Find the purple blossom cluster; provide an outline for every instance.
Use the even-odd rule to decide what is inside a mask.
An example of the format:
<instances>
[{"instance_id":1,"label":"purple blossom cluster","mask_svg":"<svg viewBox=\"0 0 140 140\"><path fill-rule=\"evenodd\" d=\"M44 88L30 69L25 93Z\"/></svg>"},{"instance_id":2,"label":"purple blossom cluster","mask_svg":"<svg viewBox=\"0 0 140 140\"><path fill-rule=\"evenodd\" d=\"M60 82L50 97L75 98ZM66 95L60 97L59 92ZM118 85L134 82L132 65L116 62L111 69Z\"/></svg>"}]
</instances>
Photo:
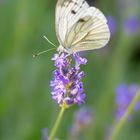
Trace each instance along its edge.
<instances>
[{"instance_id":1,"label":"purple blossom cluster","mask_svg":"<svg viewBox=\"0 0 140 140\"><path fill-rule=\"evenodd\" d=\"M124 27L125 31L127 34L128 35L134 35L140 32L140 19L137 17L130 17L126 19L124 23Z\"/></svg>"},{"instance_id":2,"label":"purple blossom cluster","mask_svg":"<svg viewBox=\"0 0 140 140\"><path fill-rule=\"evenodd\" d=\"M116 90L116 107L117 105L116 115L117 119L121 119L122 117L125 113L129 105L132 101L133 99L140 87L139 86L134 84L130 85L124 84L122 84L118 86ZM140 111L140 101L136 104L135 109L136 110Z\"/></svg>"},{"instance_id":3,"label":"purple blossom cluster","mask_svg":"<svg viewBox=\"0 0 140 140\"><path fill-rule=\"evenodd\" d=\"M123 30L126 35L131 36L137 35L140 31L140 19L136 16L128 16L130 17L126 17L123 22L122 24ZM111 15L107 16L108 23L111 34L113 36L116 32L119 25L118 26L119 22L118 24L117 19Z\"/></svg>"},{"instance_id":4,"label":"purple blossom cluster","mask_svg":"<svg viewBox=\"0 0 140 140\"><path fill-rule=\"evenodd\" d=\"M47 128L43 128L42 131L42 139L40 140L48 140Z\"/></svg>"},{"instance_id":5,"label":"purple blossom cluster","mask_svg":"<svg viewBox=\"0 0 140 140\"><path fill-rule=\"evenodd\" d=\"M73 58L70 58L70 54L69 56L67 53L64 53L60 54L55 54L53 58L51 59L55 62L55 66L58 68L53 72L54 78L50 83L51 88L52 90L51 95L52 93L52 97L60 106L67 107L77 103L79 105L83 103L86 96L86 95L84 92L83 86L83 82L81 82L83 75L84 77L84 72L82 71L80 71L80 66L81 64L85 65L87 62L88 61L84 58L82 58L76 54L73 54ZM75 62L74 66L72 66L73 59Z\"/></svg>"},{"instance_id":6,"label":"purple blossom cluster","mask_svg":"<svg viewBox=\"0 0 140 140\"><path fill-rule=\"evenodd\" d=\"M80 127L85 127L90 125L92 121L93 117L92 119L93 115L93 113L91 109L92 108L87 107L83 107L79 109L79 110L75 112L74 117L74 122L76 123L73 123Z\"/></svg>"},{"instance_id":7,"label":"purple blossom cluster","mask_svg":"<svg viewBox=\"0 0 140 140\"><path fill-rule=\"evenodd\" d=\"M75 140L79 139L80 132L85 129L89 127L91 124L93 120L93 113L91 108L87 107L82 107L74 113L74 121L71 128L70 133L70 140Z\"/></svg>"},{"instance_id":8,"label":"purple blossom cluster","mask_svg":"<svg viewBox=\"0 0 140 140\"><path fill-rule=\"evenodd\" d=\"M115 24L117 24L116 19L112 16L111 15L107 17L109 29L110 29L111 35L114 35L116 32L117 25Z\"/></svg>"}]
</instances>

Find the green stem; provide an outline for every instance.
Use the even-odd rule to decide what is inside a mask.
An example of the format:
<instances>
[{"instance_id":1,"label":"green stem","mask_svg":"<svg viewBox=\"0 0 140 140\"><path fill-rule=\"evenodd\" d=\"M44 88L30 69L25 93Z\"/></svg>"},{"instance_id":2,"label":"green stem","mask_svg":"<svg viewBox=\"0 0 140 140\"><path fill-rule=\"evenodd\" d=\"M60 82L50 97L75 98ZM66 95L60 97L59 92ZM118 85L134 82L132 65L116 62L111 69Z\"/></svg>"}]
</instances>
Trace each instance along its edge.
<instances>
[{"instance_id":1,"label":"green stem","mask_svg":"<svg viewBox=\"0 0 140 140\"><path fill-rule=\"evenodd\" d=\"M140 90L139 90L133 99L129 106L127 110L122 118L116 126L114 130L110 139L111 140L116 140L117 137L124 125L128 118L132 112L137 102L139 101L140 97Z\"/></svg>"},{"instance_id":2,"label":"green stem","mask_svg":"<svg viewBox=\"0 0 140 140\"><path fill-rule=\"evenodd\" d=\"M65 109L63 106L60 111L54 126L50 134L49 139L50 140L54 140L55 136L56 133L61 122Z\"/></svg>"}]
</instances>

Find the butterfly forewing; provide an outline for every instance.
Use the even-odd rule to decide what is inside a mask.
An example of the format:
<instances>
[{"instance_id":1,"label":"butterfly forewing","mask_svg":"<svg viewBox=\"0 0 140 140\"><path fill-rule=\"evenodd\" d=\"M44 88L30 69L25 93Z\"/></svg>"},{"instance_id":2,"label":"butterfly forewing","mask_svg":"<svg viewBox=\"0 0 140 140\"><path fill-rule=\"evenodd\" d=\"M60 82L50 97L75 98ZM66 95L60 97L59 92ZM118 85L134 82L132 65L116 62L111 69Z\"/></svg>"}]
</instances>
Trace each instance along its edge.
<instances>
[{"instance_id":1,"label":"butterfly forewing","mask_svg":"<svg viewBox=\"0 0 140 140\"><path fill-rule=\"evenodd\" d=\"M73 24L75 24L80 17L83 16L84 16L84 14L86 10L89 6L85 0L58 0L56 7L56 33L59 41L61 45L64 45L64 40L65 42L66 35L70 30Z\"/></svg>"}]
</instances>

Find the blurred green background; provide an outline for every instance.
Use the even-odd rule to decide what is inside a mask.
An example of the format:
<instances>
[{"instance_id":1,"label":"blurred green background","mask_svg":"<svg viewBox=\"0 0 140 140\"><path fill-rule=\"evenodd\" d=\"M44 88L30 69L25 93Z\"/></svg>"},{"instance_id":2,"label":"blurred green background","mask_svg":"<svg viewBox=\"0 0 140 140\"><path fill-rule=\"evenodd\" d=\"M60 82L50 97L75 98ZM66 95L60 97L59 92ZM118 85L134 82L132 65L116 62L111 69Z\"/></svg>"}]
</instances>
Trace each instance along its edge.
<instances>
[{"instance_id":1,"label":"blurred green background","mask_svg":"<svg viewBox=\"0 0 140 140\"><path fill-rule=\"evenodd\" d=\"M53 47L47 43L45 39L43 39L43 35L47 35L50 40L59 46L55 32L55 8L56 0L0 0L0 140L37 140L41 139L41 129L47 126L49 133L53 125L55 120L60 109L56 103L51 98L49 83L52 78L52 72L55 68L51 59L56 51L51 51L34 59L32 55L36 53ZM109 19L113 17L113 24L111 20L110 23L113 29L111 39L109 43L106 47L99 50L85 52L81 54L88 59L87 65L82 67L86 74L84 82L85 91L87 94L85 105L92 107L95 113L93 126L87 133L88 140L101 140L105 139L106 134L109 128L113 123L115 119L114 113L115 109L115 89L118 84L126 82L127 83L135 83L140 84L140 32L139 28L140 10L140 0L98 0L94 1L90 0L90 3L101 10ZM134 120L126 124L119 137L119 140L140 140L140 113L137 113ZM57 136L61 140L67 140L69 133L69 128L73 120L73 112L80 107L76 105L66 111L66 112ZM132 25L127 25L127 20L132 19ZM135 23L137 20L137 23L133 25L133 18Z\"/></svg>"}]
</instances>

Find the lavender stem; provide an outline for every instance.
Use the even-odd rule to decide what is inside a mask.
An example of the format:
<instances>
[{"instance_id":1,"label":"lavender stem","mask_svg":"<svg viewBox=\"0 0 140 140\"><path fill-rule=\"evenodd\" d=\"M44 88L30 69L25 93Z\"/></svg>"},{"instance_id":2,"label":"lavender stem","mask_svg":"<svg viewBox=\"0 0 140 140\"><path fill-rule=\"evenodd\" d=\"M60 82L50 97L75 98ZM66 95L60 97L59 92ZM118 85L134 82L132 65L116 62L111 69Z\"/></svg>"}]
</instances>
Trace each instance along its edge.
<instances>
[{"instance_id":1,"label":"lavender stem","mask_svg":"<svg viewBox=\"0 0 140 140\"><path fill-rule=\"evenodd\" d=\"M65 109L63 106L60 111L54 126L50 134L49 139L50 140L54 140L55 136L56 133L61 122Z\"/></svg>"}]
</instances>

